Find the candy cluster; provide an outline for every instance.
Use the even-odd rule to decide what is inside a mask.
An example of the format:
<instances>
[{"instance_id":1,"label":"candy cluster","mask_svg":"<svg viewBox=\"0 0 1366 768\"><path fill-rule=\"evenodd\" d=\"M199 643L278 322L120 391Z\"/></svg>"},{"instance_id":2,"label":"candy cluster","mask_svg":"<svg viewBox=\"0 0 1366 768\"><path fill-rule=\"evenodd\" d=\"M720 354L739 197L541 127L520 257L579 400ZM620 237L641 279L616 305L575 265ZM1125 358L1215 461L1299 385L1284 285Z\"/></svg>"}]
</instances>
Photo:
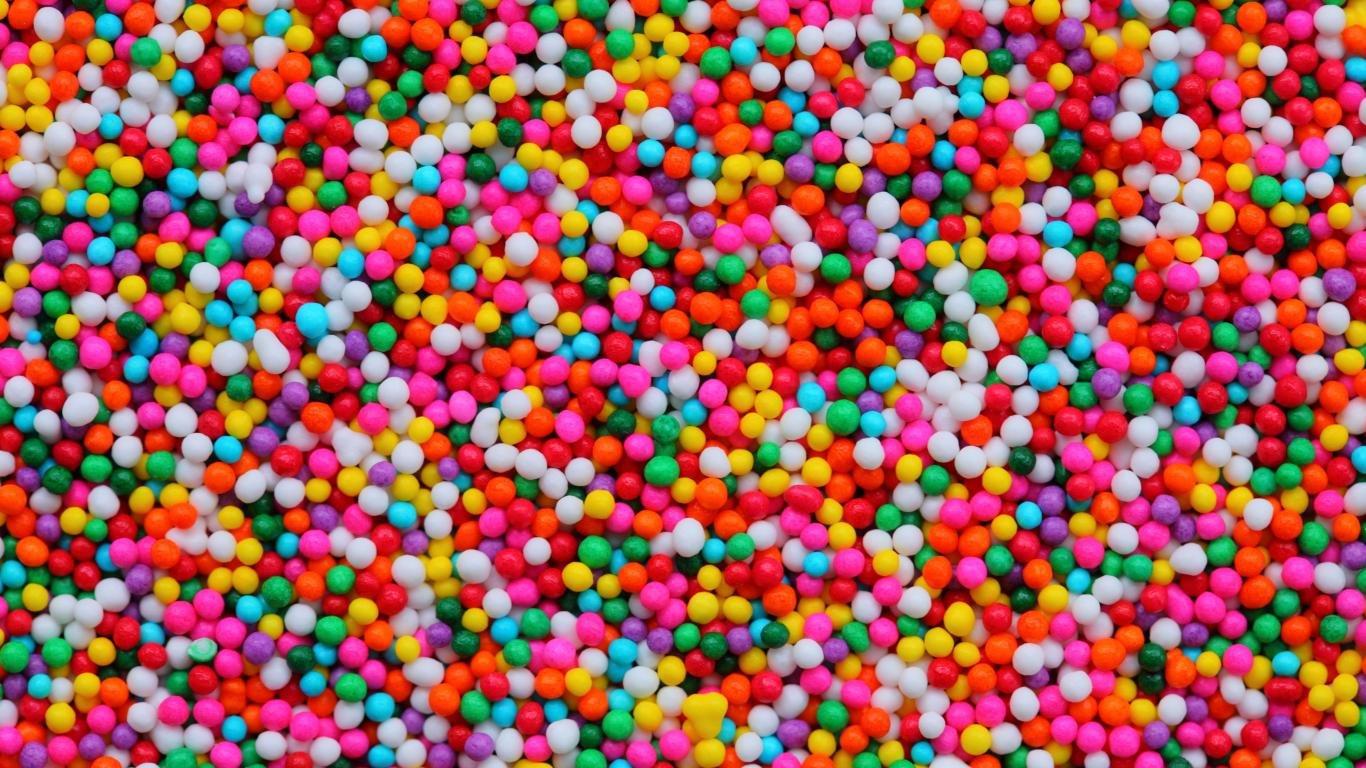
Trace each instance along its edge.
<instances>
[{"instance_id":1,"label":"candy cluster","mask_svg":"<svg viewBox=\"0 0 1366 768\"><path fill-rule=\"evenodd\" d=\"M1366 2L1335 0L0 0L0 768L498 768L1052 768L1350 768L1366 764L1366 539Z\"/></svg>"}]
</instances>

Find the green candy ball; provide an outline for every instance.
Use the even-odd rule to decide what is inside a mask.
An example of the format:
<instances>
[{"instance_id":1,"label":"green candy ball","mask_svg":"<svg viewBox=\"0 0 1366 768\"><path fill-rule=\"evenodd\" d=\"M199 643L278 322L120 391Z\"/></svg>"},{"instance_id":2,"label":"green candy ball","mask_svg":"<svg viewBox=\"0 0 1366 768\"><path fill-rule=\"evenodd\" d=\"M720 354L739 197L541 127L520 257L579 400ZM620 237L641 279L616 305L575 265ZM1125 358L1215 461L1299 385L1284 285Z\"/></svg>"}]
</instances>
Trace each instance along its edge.
<instances>
[{"instance_id":1,"label":"green candy ball","mask_svg":"<svg viewBox=\"0 0 1366 768\"><path fill-rule=\"evenodd\" d=\"M970 295L979 306L996 307L1004 304L1008 296L1008 287L1004 278L999 272L989 269L982 269L974 272L969 281L968 291Z\"/></svg>"}]
</instances>

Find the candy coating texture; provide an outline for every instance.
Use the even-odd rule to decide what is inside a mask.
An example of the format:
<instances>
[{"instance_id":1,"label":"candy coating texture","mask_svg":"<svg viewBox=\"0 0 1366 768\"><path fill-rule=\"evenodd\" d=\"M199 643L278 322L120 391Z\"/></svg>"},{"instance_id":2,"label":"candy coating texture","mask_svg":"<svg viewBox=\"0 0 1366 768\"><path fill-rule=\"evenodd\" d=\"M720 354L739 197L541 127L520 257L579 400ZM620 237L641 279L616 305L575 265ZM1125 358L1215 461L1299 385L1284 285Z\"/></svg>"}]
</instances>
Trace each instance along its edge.
<instances>
[{"instance_id":1,"label":"candy coating texture","mask_svg":"<svg viewBox=\"0 0 1366 768\"><path fill-rule=\"evenodd\" d=\"M1366 0L0 0L0 768L1216 768L1366 767L1363 677L1366 600Z\"/></svg>"}]
</instances>

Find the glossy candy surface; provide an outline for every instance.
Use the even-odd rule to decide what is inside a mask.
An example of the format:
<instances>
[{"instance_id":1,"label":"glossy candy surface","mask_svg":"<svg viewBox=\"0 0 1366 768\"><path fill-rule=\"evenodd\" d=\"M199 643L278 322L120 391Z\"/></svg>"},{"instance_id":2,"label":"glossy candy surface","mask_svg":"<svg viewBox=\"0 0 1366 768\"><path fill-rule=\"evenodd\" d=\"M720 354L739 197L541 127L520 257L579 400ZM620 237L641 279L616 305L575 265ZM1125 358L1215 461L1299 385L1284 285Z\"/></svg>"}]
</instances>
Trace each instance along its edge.
<instances>
[{"instance_id":1,"label":"glossy candy surface","mask_svg":"<svg viewBox=\"0 0 1366 768\"><path fill-rule=\"evenodd\" d=\"M1366 189L1366 2L1334 0L332 0L0 0L0 768L418 768L1050 768L1349 768L1366 764L1362 647L1366 642Z\"/></svg>"}]
</instances>

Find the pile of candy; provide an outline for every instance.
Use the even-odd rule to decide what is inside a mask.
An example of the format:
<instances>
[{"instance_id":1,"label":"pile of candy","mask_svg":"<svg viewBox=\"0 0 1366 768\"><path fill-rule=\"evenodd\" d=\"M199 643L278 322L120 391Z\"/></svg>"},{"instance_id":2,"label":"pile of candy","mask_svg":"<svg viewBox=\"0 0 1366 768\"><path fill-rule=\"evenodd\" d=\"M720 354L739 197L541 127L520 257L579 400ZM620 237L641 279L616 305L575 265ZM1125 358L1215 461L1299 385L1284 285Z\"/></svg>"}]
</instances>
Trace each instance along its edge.
<instances>
[{"instance_id":1,"label":"pile of candy","mask_svg":"<svg viewBox=\"0 0 1366 768\"><path fill-rule=\"evenodd\" d=\"M1349 768L1366 764L1366 538L1366 2L1337 0L0 0L0 767L430 768L959 768Z\"/></svg>"}]
</instances>

